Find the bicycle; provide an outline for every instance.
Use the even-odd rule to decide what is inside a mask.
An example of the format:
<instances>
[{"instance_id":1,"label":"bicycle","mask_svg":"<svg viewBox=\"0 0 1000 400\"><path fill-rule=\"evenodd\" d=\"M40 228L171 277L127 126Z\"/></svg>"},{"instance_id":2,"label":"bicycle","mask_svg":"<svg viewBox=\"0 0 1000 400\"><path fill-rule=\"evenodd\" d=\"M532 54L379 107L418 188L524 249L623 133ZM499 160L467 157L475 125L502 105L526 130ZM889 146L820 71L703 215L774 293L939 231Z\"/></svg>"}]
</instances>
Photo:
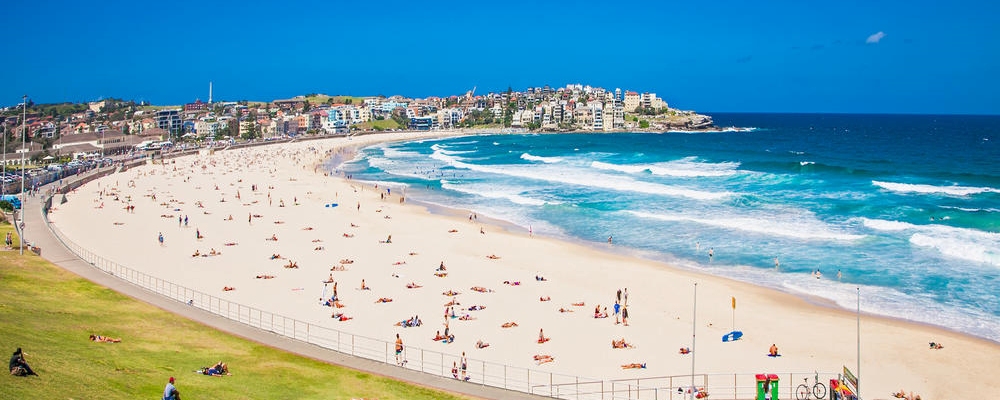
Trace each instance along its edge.
<instances>
[{"instance_id":1,"label":"bicycle","mask_svg":"<svg viewBox=\"0 0 1000 400\"><path fill-rule=\"evenodd\" d=\"M814 395L816 399L823 399L827 393L827 389L825 385L821 383L818 376L818 372L814 372L814 384L810 387L808 383L808 377L804 378L804 383L799 385L796 390L796 398L799 400L809 400L811 395Z\"/></svg>"}]
</instances>

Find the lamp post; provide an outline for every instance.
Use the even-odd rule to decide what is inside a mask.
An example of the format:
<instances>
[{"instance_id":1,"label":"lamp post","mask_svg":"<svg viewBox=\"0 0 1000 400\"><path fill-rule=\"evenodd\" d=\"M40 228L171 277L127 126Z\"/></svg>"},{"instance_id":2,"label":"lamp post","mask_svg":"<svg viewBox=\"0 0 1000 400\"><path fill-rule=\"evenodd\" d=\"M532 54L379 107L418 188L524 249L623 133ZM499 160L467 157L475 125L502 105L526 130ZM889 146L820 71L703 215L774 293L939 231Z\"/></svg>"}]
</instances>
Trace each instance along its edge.
<instances>
[{"instance_id":1,"label":"lamp post","mask_svg":"<svg viewBox=\"0 0 1000 400\"><path fill-rule=\"evenodd\" d=\"M25 167L24 163L26 136L26 120L27 96L23 94L22 111L22 140L21 163L21 198L22 202L20 214L20 238L19 255L23 255L23 251L25 243L25 228L24 217L27 200L27 196L24 195Z\"/></svg>"},{"instance_id":2,"label":"lamp post","mask_svg":"<svg viewBox=\"0 0 1000 400\"><path fill-rule=\"evenodd\" d=\"M691 392L691 398L694 399L697 391L695 388L695 363L696 347L695 343L696 333L696 318L697 290L697 281L694 284L694 293L693 297L694 299L692 325L692 340L691 351L692 355L691 384L690 388Z\"/></svg>"}]
</instances>

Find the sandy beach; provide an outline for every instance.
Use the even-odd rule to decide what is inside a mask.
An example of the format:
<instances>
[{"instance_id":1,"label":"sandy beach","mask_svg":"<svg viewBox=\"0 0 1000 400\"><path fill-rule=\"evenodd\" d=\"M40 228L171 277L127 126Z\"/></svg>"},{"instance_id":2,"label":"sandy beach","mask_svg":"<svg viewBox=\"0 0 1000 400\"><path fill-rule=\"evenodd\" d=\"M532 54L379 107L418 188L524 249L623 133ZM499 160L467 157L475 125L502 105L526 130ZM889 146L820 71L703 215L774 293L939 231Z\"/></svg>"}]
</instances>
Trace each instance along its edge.
<instances>
[{"instance_id":1,"label":"sandy beach","mask_svg":"<svg viewBox=\"0 0 1000 400\"><path fill-rule=\"evenodd\" d=\"M68 203L56 205L50 215L53 225L76 243L119 263L169 281L255 307L346 332L391 341L398 335L408 346L437 349L459 358L464 351L468 358L597 379L633 378L690 374L692 354L680 354L679 349L692 346L692 300L697 282L697 373L742 373L835 372L856 366L857 326L854 312L814 303L792 295L713 276L702 275L613 251L614 244L584 245L550 239L541 232L503 228L465 209L438 216L402 197L401 188L357 182L332 172L322 164L336 154L349 158L354 148L389 140L416 139L421 135L396 133L245 148L167 160L166 164L143 165L92 182L67 195ZM983 398L1000 390L988 367L1000 360L1000 344L933 327L880 317L861 315L861 376L864 399L882 399L901 389L929 399ZM742 340L724 344L720 338L735 327L731 298L736 297L735 328L745 332ZM619 289L628 315L627 327L613 312ZM418 315L423 325L405 328L393 324ZM433 340L436 331L455 335L453 344ZM340 308L320 304L332 296L335 282ZM623 339L632 347L613 349L611 341ZM645 369L622 369L627 363L646 363ZM781 357L767 357L771 344L777 345ZM535 355L550 355L553 361L538 364ZM943 343L944 349L929 349L928 342ZM595 309L608 312L607 318L595 318ZM538 344L540 329L549 340ZM337 311L350 319L330 318Z\"/></svg>"}]
</instances>

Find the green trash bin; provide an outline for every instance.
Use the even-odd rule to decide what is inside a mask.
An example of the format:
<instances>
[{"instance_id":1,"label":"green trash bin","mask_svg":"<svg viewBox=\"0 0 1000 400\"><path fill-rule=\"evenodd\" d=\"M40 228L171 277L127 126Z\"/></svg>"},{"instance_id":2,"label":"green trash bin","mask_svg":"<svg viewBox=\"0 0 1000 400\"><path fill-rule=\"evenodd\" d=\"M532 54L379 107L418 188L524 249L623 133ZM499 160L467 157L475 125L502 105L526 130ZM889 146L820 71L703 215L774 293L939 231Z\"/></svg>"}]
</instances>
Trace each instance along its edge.
<instances>
[{"instance_id":1,"label":"green trash bin","mask_svg":"<svg viewBox=\"0 0 1000 400\"><path fill-rule=\"evenodd\" d=\"M756 400L764 400L768 399L773 400L778 400L779 377L775 374L756 374ZM766 384L770 386L767 390L771 396L766 398L765 388Z\"/></svg>"}]
</instances>

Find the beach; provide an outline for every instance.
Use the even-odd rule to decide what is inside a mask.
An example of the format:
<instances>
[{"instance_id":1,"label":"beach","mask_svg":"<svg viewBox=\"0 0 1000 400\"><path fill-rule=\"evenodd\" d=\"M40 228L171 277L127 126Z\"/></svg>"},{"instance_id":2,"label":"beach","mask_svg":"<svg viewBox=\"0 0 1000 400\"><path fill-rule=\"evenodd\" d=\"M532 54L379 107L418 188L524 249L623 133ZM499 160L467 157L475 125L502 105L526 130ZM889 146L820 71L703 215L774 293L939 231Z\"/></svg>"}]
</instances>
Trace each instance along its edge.
<instances>
[{"instance_id":1,"label":"beach","mask_svg":"<svg viewBox=\"0 0 1000 400\"><path fill-rule=\"evenodd\" d=\"M420 138L414 134L392 134L339 138L222 151L167 160L165 164L144 165L97 180L67 195L68 203L56 205L50 216L54 226L78 244L119 263L175 283L244 304L346 332L391 341L397 333L406 345L475 359L595 379L615 379L690 374L693 354L680 354L679 348L693 347L697 373L741 373L836 372L857 365L857 314L815 301L714 276L701 275L614 251L615 244L589 245L565 242L496 224L465 209L436 215L404 198L398 187L357 182L339 175L322 163L338 154L350 158L351 149L383 141ZM861 390L865 398L888 398L898 389L921 394L924 399L973 398L999 389L986 367L1000 357L999 344L941 329L887 318L861 315ZM628 325L615 323L614 305L619 290L626 291L621 302L628 309ZM723 343L719 338L735 328L746 334L739 342ZM452 344L431 339L446 328L456 336ZM423 325L405 328L393 324L418 315ZM341 308L320 304L331 297L335 281ZM697 282L696 342L692 344L692 321ZM616 349L610 344L620 338L635 347ZM552 362L537 364L534 355L551 355ZM622 369L628 363L646 363L646 369ZM607 318L595 318L595 307L609 310ZM780 357L767 357L771 344L778 346ZM928 342L943 343L943 349L929 350ZM540 329L549 340L538 344ZM330 318L338 312L350 319ZM478 349L477 341L490 343Z\"/></svg>"}]
</instances>

